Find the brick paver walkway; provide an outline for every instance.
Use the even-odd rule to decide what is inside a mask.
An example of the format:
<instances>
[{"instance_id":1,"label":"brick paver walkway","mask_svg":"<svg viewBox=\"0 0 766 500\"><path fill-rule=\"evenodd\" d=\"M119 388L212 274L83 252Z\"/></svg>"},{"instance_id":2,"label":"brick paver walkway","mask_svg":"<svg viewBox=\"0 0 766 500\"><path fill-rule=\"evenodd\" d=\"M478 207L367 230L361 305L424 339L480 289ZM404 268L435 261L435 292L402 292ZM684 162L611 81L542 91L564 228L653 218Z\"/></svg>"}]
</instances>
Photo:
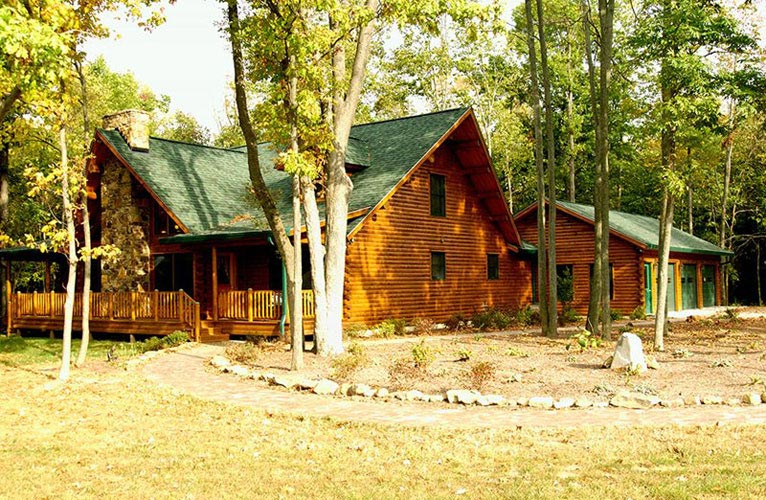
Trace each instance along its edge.
<instances>
[{"instance_id":1,"label":"brick paver walkway","mask_svg":"<svg viewBox=\"0 0 766 500\"><path fill-rule=\"evenodd\" d=\"M612 425L634 426L639 425L689 425L722 423L741 424L766 424L766 405L752 407L702 406L673 409L656 408L649 410L632 410L612 408L601 408L558 410L516 409L496 407L477 407L447 406L422 403L383 402L372 400L355 400L273 390L257 385L251 380L244 380L230 374L219 374L206 370L205 362L214 355L223 352L223 347L212 345L200 345L187 350L167 354L150 361L142 370L149 379L200 398L250 406L267 411L318 417L330 417L342 420L401 425L440 425L454 427L489 427L493 428L605 426Z\"/></svg>"}]
</instances>

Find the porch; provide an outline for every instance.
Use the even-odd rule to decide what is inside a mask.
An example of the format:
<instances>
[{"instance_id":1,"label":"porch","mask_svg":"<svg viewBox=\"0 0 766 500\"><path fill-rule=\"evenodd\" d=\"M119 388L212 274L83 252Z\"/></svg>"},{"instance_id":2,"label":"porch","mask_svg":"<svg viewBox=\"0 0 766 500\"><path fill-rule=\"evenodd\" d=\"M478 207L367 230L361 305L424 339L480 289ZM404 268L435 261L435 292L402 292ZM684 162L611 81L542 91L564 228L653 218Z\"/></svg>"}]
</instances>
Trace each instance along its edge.
<instances>
[{"instance_id":1,"label":"porch","mask_svg":"<svg viewBox=\"0 0 766 500\"><path fill-rule=\"evenodd\" d=\"M280 291L260 290L218 291L215 317L205 320L201 319L200 304L183 291L121 292L95 292L90 294L90 310L89 314L91 331L100 333L163 336L179 330L188 332L191 339L200 342L228 340L230 335L283 336L289 327L288 313L283 307L283 297ZM58 331L63 329L66 294L57 292L31 293L8 293L7 332L22 330ZM302 295L304 314L304 330L307 335L313 333L314 300L312 290L303 290ZM75 296L73 330L80 331L83 306L82 294L78 292Z\"/></svg>"}]
</instances>

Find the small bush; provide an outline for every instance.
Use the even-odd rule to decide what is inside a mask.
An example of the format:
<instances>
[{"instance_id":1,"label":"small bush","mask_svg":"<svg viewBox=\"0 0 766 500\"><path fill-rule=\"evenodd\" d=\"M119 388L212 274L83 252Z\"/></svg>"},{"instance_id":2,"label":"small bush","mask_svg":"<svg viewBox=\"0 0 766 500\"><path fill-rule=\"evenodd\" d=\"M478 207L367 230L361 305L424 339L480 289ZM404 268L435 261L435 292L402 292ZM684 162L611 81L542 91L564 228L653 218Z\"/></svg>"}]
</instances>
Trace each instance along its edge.
<instances>
[{"instance_id":1,"label":"small bush","mask_svg":"<svg viewBox=\"0 0 766 500\"><path fill-rule=\"evenodd\" d=\"M578 321L579 317L576 311L572 307L568 307L563 309L561 314L558 316L560 326L566 325L574 323Z\"/></svg>"},{"instance_id":2,"label":"small bush","mask_svg":"<svg viewBox=\"0 0 766 500\"><path fill-rule=\"evenodd\" d=\"M228 359L234 363L249 365L255 365L261 353L260 346L252 342L238 342L236 343L229 343L225 350L225 354Z\"/></svg>"},{"instance_id":3,"label":"small bush","mask_svg":"<svg viewBox=\"0 0 766 500\"><path fill-rule=\"evenodd\" d=\"M631 312L630 317L631 320L642 320L646 319L646 314L645 307L641 305L639 305Z\"/></svg>"},{"instance_id":4,"label":"small bush","mask_svg":"<svg viewBox=\"0 0 766 500\"><path fill-rule=\"evenodd\" d=\"M389 368L389 384L392 390L401 390L409 388L416 382L421 380L426 376L427 371L419 367L409 358L401 358L394 361Z\"/></svg>"},{"instance_id":5,"label":"small bush","mask_svg":"<svg viewBox=\"0 0 766 500\"><path fill-rule=\"evenodd\" d=\"M496 370L493 363L486 361L480 361L471 364L467 374L468 382L473 389L481 390L485 387L487 383L494 379Z\"/></svg>"},{"instance_id":6,"label":"small bush","mask_svg":"<svg viewBox=\"0 0 766 500\"><path fill-rule=\"evenodd\" d=\"M377 325L376 329L381 336L385 338L390 338L394 336L400 336L405 335L406 331L405 331L407 324L406 320L402 319L387 319Z\"/></svg>"},{"instance_id":7,"label":"small bush","mask_svg":"<svg viewBox=\"0 0 766 500\"><path fill-rule=\"evenodd\" d=\"M164 344L165 344L165 348L174 347L181 345L190 341L188 333L184 331L178 330L166 336L162 339Z\"/></svg>"},{"instance_id":8,"label":"small bush","mask_svg":"<svg viewBox=\"0 0 766 500\"><path fill-rule=\"evenodd\" d=\"M515 318L504 312L494 308L487 308L489 309L475 313L471 319L473 326L480 330L500 330L505 329L512 324Z\"/></svg>"},{"instance_id":9,"label":"small bush","mask_svg":"<svg viewBox=\"0 0 766 500\"><path fill-rule=\"evenodd\" d=\"M528 305L528 307L521 309L517 311L513 314L514 323L521 326L530 326L536 324L540 322L539 315L539 311L533 311Z\"/></svg>"},{"instance_id":10,"label":"small bush","mask_svg":"<svg viewBox=\"0 0 766 500\"><path fill-rule=\"evenodd\" d=\"M506 354L512 357L527 357L530 355L529 354L522 350L514 346L510 346L506 351Z\"/></svg>"},{"instance_id":11,"label":"small bush","mask_svg":"<svg viewBox=\"0 0 766 500\"><path fill-rule=\"evenodd\" d=\"M582 330L576 333L575 333L570 336L570 343L566 345L566 350L568 350L573 346L577 346L581 352L594 348L599 348L602 344L602 339L587 330Z\"/></svg>"},{"instance_id":12,"label":"small bush","mask_svg":"<svg viewBox=\"0 0 766 500\"><path fill-rule=\"evenodd\" d=\"M737 309L729 307L730 308L726 308L724 312L725 318L730 320L735 321L739 320L739 312Z\"/></svg>"},{"instance_id":13,"label":"small bush","mask_svg":"<svg viewBox=\"0 0 766 500\"><path fill-rule=\"evenodd\" d=\"M346 353L336 357L331 360L331 368L334 377L342 381L350 381L357 372L368 365L370 360L362 346L356 343L352 343L349 347Z\"/></svg>"},{"instance_id":14,"label":"small bush","mask_svg":"<svg viewBox=\"0 0 766 500\"><path fill-rule=\"evenodd\" d=\"M611 311L610 309L610 317L612 321L616 321L621 319L623 317L622 313L618 310L616 310L612 309Z\"/></svg>"},{"instance_id":15,"label":"small bush","mask_svg":"<svg viewBox=\"0 0 766 500\"><path fill-rule=\"evenodd\" d=\"M157 351L165 348L165 344L161 338L154 336L140 343L140 351L142 352Z\"/></svg>"},{"instance_id":16,"label":"small bush","mask_svg":"<svg viewBox=\"0 0 766 500\"><path fill-rule=\"evenodd\" d=\"M432 349L424 340L413 346L411 353L412 355L412 360L415 366L420 369L425 370L432 364L435 359L435 355Z\"/></svg>"},{"instance_id":17,"label":"small bush","mask_svg":"<svg viewBox=\"0 0 766 500\"><path fill-rule=\"evenodd\" d=\"M450 330L457 331L462 330L468 327L469 319L464 315L459 313L451 316L445 323L446 327Z\"/></svg>"},{"instance_id":18,"label":"small bush","mask_svg":"<svg viewBox=\"0 0 766 500\"><path fill-rule=\"evenodd\" d=\"M345 338L355 338L364 337L368 336L368 330L367 326L361 323L353 323L345 326L344 333Z\"/></svg>"},{"instance_id":19,"label":"small bush","mask_svg":"<svg viewBox=\"0 0 766 500\"><path fill-rule=\"evenodd\" d=\"M472 355L472 351L466 348L462 348L464 349L461 349L456 353L457 361L464 362L470 360L470 359Z\"/></svg>"},{"instance_id":20,"label":"small bush","mask_svg":"<svg viewBox=\"0 0 766 500\"><path fill-rule=\"evenodd\" d=\"M425 318L417 318L412 321L412 325L414 328L414 333L417 335L430 335L433 331L435 327L434 323L431 319Z\"/></svg>"}]
</instances>

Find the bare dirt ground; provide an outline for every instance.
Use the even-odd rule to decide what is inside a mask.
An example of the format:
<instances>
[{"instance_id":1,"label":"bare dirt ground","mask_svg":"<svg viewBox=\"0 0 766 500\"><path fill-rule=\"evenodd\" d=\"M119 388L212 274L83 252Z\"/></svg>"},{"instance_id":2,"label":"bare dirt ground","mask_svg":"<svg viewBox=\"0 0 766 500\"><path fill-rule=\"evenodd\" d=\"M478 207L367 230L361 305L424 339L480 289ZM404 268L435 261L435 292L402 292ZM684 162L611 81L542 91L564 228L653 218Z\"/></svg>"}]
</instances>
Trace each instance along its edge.
<instances>
[{"instance_id":1,"label":"bare dirt ground","mask_svg":"<svg viewBox=\"0 0 766 500\"><path fill-rule=\"evenodd\" d=\"M631 389L665 398L714 395L725 399L739 397L749 392L763 392L766 388L766 318L735 319L713 318L673 323L663 352L653 352L653 331L651 327L615 328L611 342L582 351L567 337L552 339L529 333L485 333L445 335L425 337L399 337L395 339L356 341L362 360L360 369L343 371L338 362L306 353L303 374L313 377L325 377L395 390L416 389L428 393L437 393L452 389L477 389L486 394L499 394L509 398L548 396L558 398L584 395L596 401L606 400L618 390ZM640 375L600 368L612 353L620 330L629 330L642 337L645 352L659 361L659 368ZM277 373L289 367L290 355L281 344L261 346L252 367ZM413 363L413 349L432 353L434 360L424 369L408 369ZM471 376L472 369L485 375L483 381Z\"/></svg>"}]
</instances>

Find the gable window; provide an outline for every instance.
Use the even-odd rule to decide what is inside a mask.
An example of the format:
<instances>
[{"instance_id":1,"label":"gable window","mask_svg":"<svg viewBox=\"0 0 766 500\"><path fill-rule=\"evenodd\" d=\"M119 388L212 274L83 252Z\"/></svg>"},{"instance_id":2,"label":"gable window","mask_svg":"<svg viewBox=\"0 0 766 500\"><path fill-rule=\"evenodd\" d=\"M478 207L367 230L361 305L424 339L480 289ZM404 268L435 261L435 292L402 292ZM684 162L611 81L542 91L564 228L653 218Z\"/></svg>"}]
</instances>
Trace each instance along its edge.
<instances>
[{"instance_id":1,"label":"gable window","mask_svg":"<svg viewBox=\"0 0 766 500\"><path fill-rule=\"evenodd\" d=\"M154 215L153 213L154 221L154 233L155 237L163 237L177 234L181 232L179 227L175 223L159 205L155 205Z\"/></svg>"},{"instance_id":2,"label":"gable window","mask_svg":"<svg viewBox=\"0 0 766 500\"><path fill-rule=\"evenodd\" d=\"M499 280L499 254L487 254L487 280Z\"/></svg>"},{"instance_id":3,"label":"gable window","mask_svg":"<svg viewBox=\"0 0 766 500\"><path fill-rule=\"evenodd\" d=\"M437 174L430 174L430 201L431 215L443 217L446 216L446 207L445 176Z\"/></svg>"},{"instance_id":4,"label":"gable window","mask_svg":"<svg viewBox=\"0 0 766 500\"><path fill-rule=\"evenodd\" d=\"M431 276L432 280L446 280L446 254L443 252L431 252Z\"/></svg>"}]
</instances>

